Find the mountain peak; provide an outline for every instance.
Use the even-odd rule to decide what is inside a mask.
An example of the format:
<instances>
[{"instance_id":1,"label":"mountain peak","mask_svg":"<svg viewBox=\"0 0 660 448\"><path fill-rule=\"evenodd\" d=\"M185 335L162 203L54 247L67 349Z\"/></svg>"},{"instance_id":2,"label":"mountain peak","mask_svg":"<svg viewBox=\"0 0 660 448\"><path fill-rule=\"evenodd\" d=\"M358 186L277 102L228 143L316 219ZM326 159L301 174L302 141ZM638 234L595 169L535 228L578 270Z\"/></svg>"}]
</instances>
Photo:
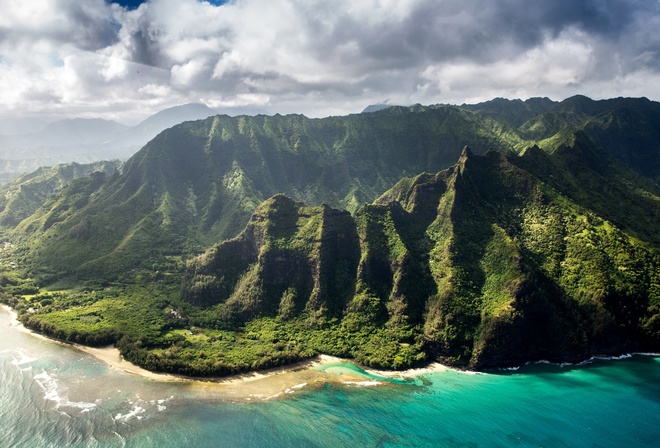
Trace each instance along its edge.
<instances>
[{"instance_id":1,"label":"mountain peak","mask_svg":"<svg viewBox=\"0 0 660 448\"><path fill-rule=\"evenodd\" d=\"M392 104L389 104L389 101L385 101L385 102L374 104L369 105L360 112L363 113L370 113L375 112L389 108L393 106Z\"/></svg>"},{"instance_id":2,"label":"mountain peak","mask_svg":"<svg viewBox=\"0 0 660 448\"><path fill-rule=\"evenodd\" d=\"M167 121L172 121L172 125L179 123L181 118L185 119L192 116L203 118L216 114L216 111L201 103L188 103L182 105L176 106L162 110L144 120L139 126L144 125L152 121L164 120Z\"/></svg>"},{"instance_id":3,"label":"mountain peak","mask_svg":"<svg viewBox=\"0 0 660 448\"><path fill-rule=\"evenodd\" d=\"M466 145L461 152L460 156L457 163L461 168L462 169L467 160L473 156L473 153L471 149Z\"/></svg>"},{"instance_id":4,"label":"mountain peak","mask_svg":"<svg viewBox=\"0 0 660 448\"><path fill-rule=\"evenodd\" d=\"M523 150L520 154L520 156L534 157L538 157L544 155L546 153L535 144Z\"/></svg>"}]
</instances>

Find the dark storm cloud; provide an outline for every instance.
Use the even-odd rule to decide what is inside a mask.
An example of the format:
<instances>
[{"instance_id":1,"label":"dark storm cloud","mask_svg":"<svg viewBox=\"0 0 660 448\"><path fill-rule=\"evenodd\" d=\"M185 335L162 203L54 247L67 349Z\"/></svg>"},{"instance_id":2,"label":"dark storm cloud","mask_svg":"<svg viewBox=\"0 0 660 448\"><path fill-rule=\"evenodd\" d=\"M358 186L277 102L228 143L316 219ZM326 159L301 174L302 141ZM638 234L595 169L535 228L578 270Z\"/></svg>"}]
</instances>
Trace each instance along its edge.
<instances>
[{"instance_id":1,"label":"dark storm cloud","mask_svg":"<svg viewBox=\"0 0 660 448\"><path fill-rule=\"evenodd\" d=\"M147 27L138 29L131 33L129 38L130 58L131 62L153 67L166 68L172 65L170 61L162 55L158 40L151 35Z\"/></svg>"},{"instance_id":2,"label":"dark storm cloud","mask_svg":"<svg viewBox=\"0 0 660 448\"><path fill-rule=\"evenodd\" d=\"M200 94L218 92L224 97L248 93L263 93L274 103L280 95L325 96L336 101L369 95L385 97L410 95L410 101L424 101L425 95L448 95L448 90L461 88L466 97L474 97L479 82L494 91L509 84L508 91L525 93L555 82L559 89L578 88L591 78L601 81L608 76L623 75L633 70L656 69L658 62L656 52L659 32L647 23L660 14L658 1L588 0L531 1L527 0L425 0L405 2L315 2L272 0L269 11L264 1L236 1L223 7L228 19L219 18L211 35L223 37L224 44L201 53L190 50L190 58L173 59L171 52L172 30L179 27L163 22L162 3L152 2L133 24L124 23L124 31L130 33L131 61L171 69L178 90L193 89ZM502 70L502 61L511 61L511 67L525 63L529 59L526 76L498 75L483 79L484 72L473 69L490 65L492 70ZM191 22L182 37L193 42L194 38L209 39L205 21L199 30ZM218 69L226 65L223 60L227 55L235 56L234 66ZM421 85L424 91L412 98ZM434 86L434 78L445 84ZM458 63L460 70L448 70Z\"/></svg>"},{"instance_id":3,"label":"dark storm cloud","mask_svg":"<svg viewBox=\"0 0 660 448\"><path fill-rule=\"evenodd\" d=\"M59 39L62 42L67 42L72 43L82 50L92 51L112 45L118 41L117 32L120 25L106 14L100 14L99 10L88 7L88 3L84 2L66 2L60 6L65 9L64 15L71 18L73 32L68 31L60 34Z\"/></svg>"},{"instance_id":4,"label":"dark storm cloud","mask_svg":"<svg viewBox=\"0 0 660 448\"><path fill-rule=\"evenodd\" d=\"M4 44L20 45L25 42L43 41L61 44L69 44L86 51L93 51L116 43L118 39L117 34L120 25L113 18L103 0L93 0L81 2L62 0L51 0L44 9L38 3L32 5L35 12L43 12L45 17L32 17L21 14L13 15L9 8L4 8L3 13L10 22L3 25L0 20L0 32Z\"/></svg>"},{"instance_id":5,"label":"dark storm cloud","mask_svg":"<svg viewBox=\"0 0 660 448\"><path fill-rule=\"evenodd\" d=\"M598 0L581 1L569 0L541 1L515 0L493 0L488 2L469 0L422 1L410 14L398 23L384 23L377 26L365 26L363 17L353 17L346 15L337 20L332 32L318 39L318 54L332 54L343 43L351 41L358 43L360 51L354 55L354 62L361 62L387 68L395 68L430 61L442 62L460 58L487 62L538 46L548 36L555 37L568 28L575 28L595 37L612 41L633 30L639 15L657 15L660 9L657 2L642 1ZM309 22L309 33L315 28L315 22Z\"/></svg>"},{"instance_id":6,"label":"dark storm cloud","mask_svg":"<svg viewBox=\"0 0 660 448\"><path fill-rule=\"evenodd\" d=\"M404 69L419 64L451 61L457 59L488 62L511 56L537 46L549 37L555 37L567 29L581 30L592 37L615 43L633 30L641 15L659 15L659 3L651 1L593 0L576 1L571 0L539 1L517 0L493 0L488 2L471 0L422 1L412 8L407 16L396 22L387 21L365 25L365 17L329 10L331 24L321 26L318 15L302 16L300 33L306 37L308 53L299 56L326 59L352 67L356 73L376 69ZM161 37L168 32L156 23L150 9L146 8L134 23L124 23L124 31L128 34L127 45L133 62L165 68L176 64L167 55ZM354 43L356 50L348 55L342 51L343 45ZM311 7L295 3L296 9L324 8L317 4ZM263 42L270 45L287 46L288 42ZM218 33L227 33L227 29L218 29ZM249 28L250 22L239 25ZM274 16L273 20L286 19ZM244 5L251 2L237 2Z\"/></svg>"}]
</instances>

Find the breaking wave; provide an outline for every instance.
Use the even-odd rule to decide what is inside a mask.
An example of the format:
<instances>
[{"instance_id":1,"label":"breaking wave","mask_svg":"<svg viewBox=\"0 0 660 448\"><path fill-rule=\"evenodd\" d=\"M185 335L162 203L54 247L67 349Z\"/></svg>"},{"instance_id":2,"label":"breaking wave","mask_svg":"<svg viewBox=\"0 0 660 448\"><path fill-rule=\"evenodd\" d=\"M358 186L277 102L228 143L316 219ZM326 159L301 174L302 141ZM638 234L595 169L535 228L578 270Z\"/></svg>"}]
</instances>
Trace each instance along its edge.
<instances>
[{"instance_id":1,"label":"breaking wave","mask_svg":"<svg viewBox=\"0 0 660 448\"><path fill-rule=\"evenodd\" d=\"M60 390L60 388L57 379L44 370L42 373L38 374L33 377L36 382L43 391L44 393L43 398L48 401L55 403L55 408L59 410L61 408L72 408L79 409L82 414L93 410L97 407L96 403L70 401L65 391Z\"/></svg>"}]
</instances>

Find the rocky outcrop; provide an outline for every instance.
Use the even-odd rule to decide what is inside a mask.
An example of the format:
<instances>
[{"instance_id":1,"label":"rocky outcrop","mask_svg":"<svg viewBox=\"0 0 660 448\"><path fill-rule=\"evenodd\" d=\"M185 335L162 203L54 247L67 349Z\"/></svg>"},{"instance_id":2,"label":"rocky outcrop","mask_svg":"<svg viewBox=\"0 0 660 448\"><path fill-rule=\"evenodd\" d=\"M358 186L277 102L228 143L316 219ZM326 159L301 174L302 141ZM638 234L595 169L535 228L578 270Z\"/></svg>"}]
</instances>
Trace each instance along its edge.
<instances>
[{"instance_id":1,"label":"rocky outcrop","mask_svg":"<svg viewBox=\"0 0 660 448\"><path fill-rule=\"evenodd\" d=\"M351 215L327 206L306 207L279 194L260 205L244 231L237 238L221 243L188 263L183 290L183 299L201 306L218 305L222 316L231 322L244 322L258 316L326 318L353 322L361 313L368 314L370 325L395 331L412 328L427 358L473 368L513 365L539 359L575 361L593 353L658 348L658 288L659 257L657 247L646 244L556 191L524 168L517 155L490 152L480 157L465 147L456 166L434 175L426 174L402 181L372 204ZM588 187L574 192L578 197L588 193ZM650 213L633 207L628 213ZM526 157L540 157L533 148Z\"/></svg>"},{"instance_id":2,"label":"rocky outcrop","mask_svg":"<svg viewBox=\"0 0 660 448\"><path fill-rule=\"evenodd\" d=\"M198 305L225 304L224 315L231 320L243 321L264 313L270 314L279 313L286 316L306 311L311 312L321 311L339 315L353 292L359 253L358 239L354 221L348 212L333 209L326 205L318 207L307 207L282 195L276 195L259 206L245 229L237 238L221 243L202 255L188 262L184 283L184 299Z\"/></svg>"}]
</instances>

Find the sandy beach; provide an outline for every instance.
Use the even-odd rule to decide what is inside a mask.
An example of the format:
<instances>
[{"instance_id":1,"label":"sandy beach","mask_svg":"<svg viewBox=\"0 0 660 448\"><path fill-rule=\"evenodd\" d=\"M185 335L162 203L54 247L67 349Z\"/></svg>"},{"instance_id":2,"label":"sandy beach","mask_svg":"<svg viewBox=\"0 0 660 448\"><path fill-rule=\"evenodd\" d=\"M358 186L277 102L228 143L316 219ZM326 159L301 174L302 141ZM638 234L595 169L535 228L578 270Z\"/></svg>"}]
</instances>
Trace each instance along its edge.
<instances>
[{"instance_id":1,"label":"sandy beach","mask_svg":"<svg viewBox=\"0 0 660 448\"><path fill-rule=\"evenodd\" d=\"M118 349L113 346L101 347L91 347L55 340L34 332L26 328L18 321L16 312L7 305L0 306L11 315L10 326L34 337L87 353L108 365L111 370L139 376L152 381L181 383L201 393L207 399L227 399L235 401L265 400L287 396L305 388L316 388L328 385L341 385L349 387L367 387L391 385L389 379L410 379L418 375L447 370L446 366L435 363L424 368L401 371L386 371L366 369L364 375L350 368L350 361L326 355L320 355L312 359L284 367L219 378L197 378L152 372L135 365L123 359Z\"/></svg>"}]
</instances>

